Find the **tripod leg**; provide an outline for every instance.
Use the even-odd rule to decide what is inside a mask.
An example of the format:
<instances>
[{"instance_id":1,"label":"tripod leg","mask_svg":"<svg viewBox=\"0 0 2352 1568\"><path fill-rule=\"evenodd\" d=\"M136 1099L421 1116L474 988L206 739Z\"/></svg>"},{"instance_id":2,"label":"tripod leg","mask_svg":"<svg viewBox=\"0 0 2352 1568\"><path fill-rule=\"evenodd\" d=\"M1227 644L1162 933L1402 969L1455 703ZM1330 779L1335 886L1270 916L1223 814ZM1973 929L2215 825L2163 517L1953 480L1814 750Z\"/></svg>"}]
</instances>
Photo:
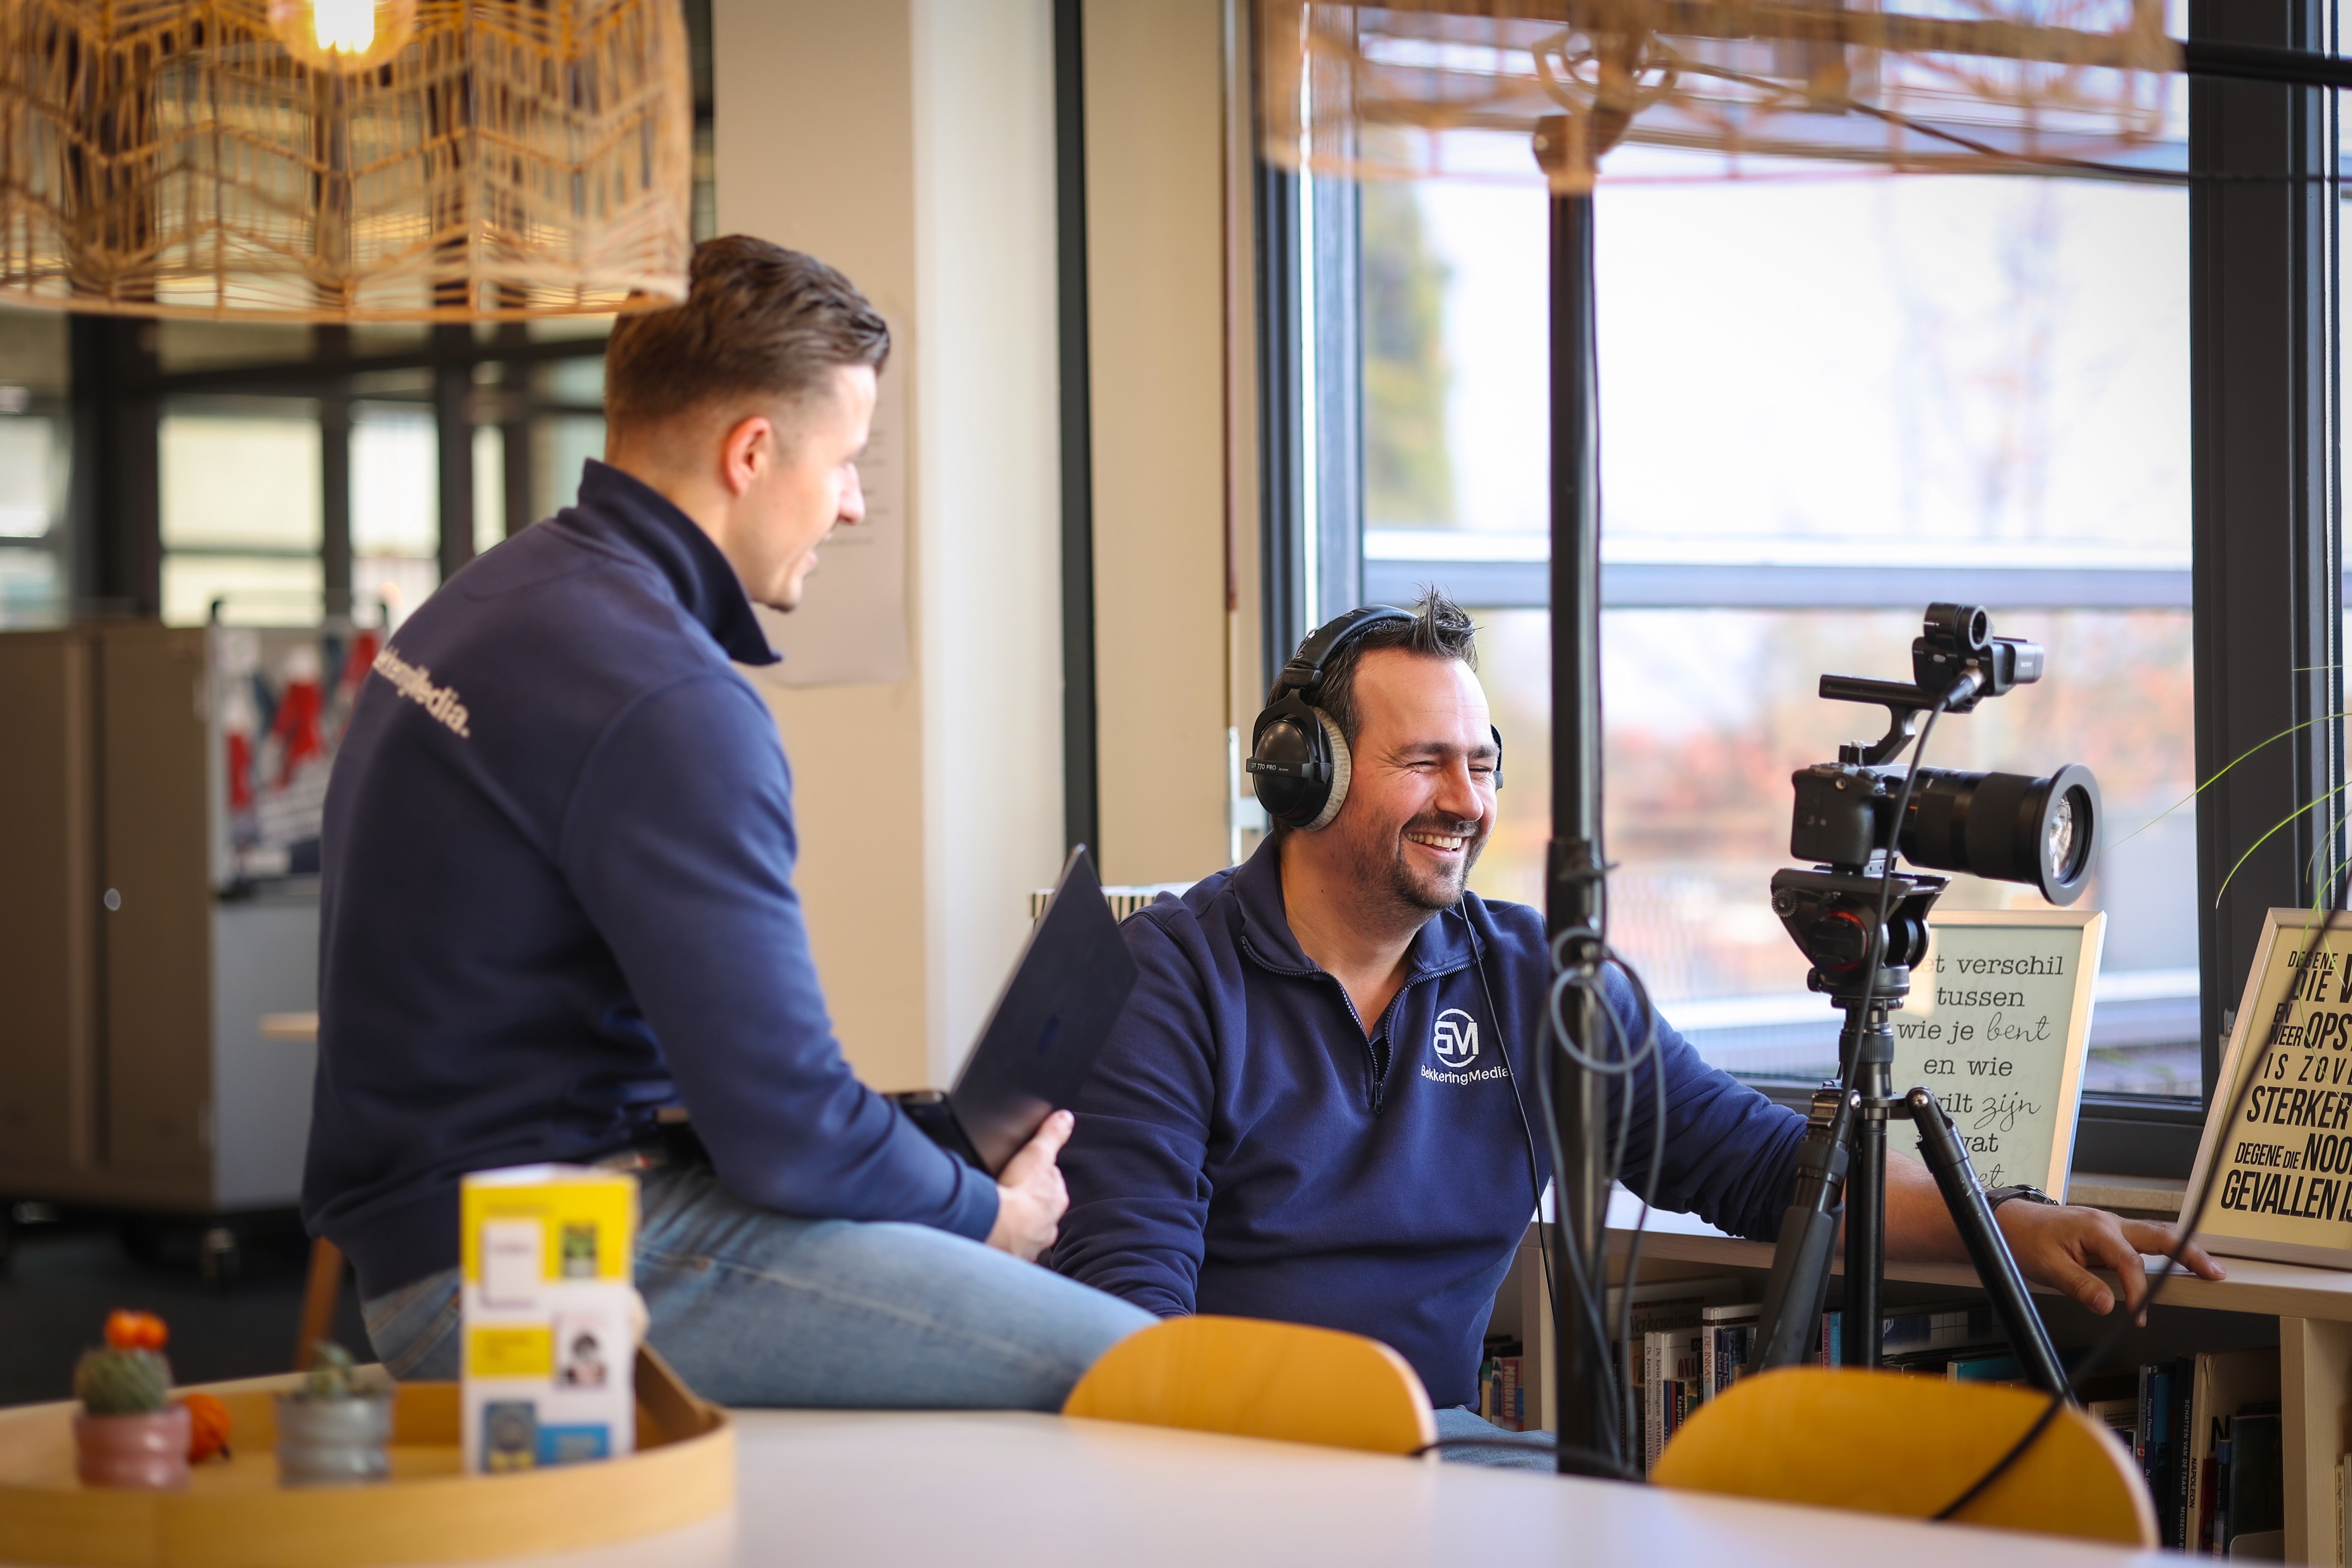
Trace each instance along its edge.
<instances>
[{"instance_id":1,"label":"tripod leg","mask_svg":"<svg viewBox=\"0 0 2352 1568\"><path fill-rule=\"evenodd\" d=\"M1935 1095L1925 1088L1914 1088L1906 1097L1906 1106L1919 1135L1921 1151L2030 1382L2048 1394L2064 1386L2066 1378L2045 1327L2032 1303L2014 1259L1998 1228L1959 1137Z\"/></svg>"},{"instance_id":2,"label":"tripod leg","mask_svg":"<svg viewBox=\"0 0 2352 1568\"><path fill-rule=\"evenodd\" d=\"M1820 1315L1837 1232L1840 1202L1848 1163L1845 1142L1851 1124L1850 1096L1839 1087L1815 1092L1806 1131L1796 1158L1797 1183L1791 1205L1784 1212L1755 1344L1745 1371L1753 1372L1806 1363L1817 1342Z\"/></svg>"},{"instance_id":3,"label":"tripod leg","mask_svg":"<svg viewBox=\"0 0 2352 1568\"><path fill-rule=\"evenodd\" d=\"M1864 1368L1879 1366L1883 1352L1882 1312L1885 1218L1885 1160L1893 1041L1885 1018L1887 1005L1883 999L1873 1005L1869 1018L1851 1017L1847 1083L1859 1092L1860 1103L1853 1110L1853 1164L1849 1174L1845 1229L1846 1247L1843 1334L1843 1363Z\"/></svg>"}]
</instances>

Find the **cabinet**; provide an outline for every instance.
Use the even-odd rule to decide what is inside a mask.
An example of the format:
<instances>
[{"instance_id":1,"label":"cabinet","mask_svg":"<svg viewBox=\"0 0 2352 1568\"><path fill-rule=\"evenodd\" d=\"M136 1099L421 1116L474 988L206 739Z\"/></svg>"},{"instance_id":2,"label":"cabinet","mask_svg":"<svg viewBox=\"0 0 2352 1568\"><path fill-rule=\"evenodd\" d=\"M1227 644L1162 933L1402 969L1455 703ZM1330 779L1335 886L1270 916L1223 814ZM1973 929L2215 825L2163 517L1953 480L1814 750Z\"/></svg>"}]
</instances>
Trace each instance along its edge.
<instances>
[{"instance_id":1,"label":"cabinet","mask_svg":"<svg viewBox=\"0 0 2352 1568\"><path fill-rule=\"evenodd\" d=\"M298 1199L314 1047L261 1037L262 1014L315 1008L316 888L299 879L218 890L221 756L207 633L138 622L0 635L0 1196L195 1213L284 1206Z\"/></svg>"}]
</instances>

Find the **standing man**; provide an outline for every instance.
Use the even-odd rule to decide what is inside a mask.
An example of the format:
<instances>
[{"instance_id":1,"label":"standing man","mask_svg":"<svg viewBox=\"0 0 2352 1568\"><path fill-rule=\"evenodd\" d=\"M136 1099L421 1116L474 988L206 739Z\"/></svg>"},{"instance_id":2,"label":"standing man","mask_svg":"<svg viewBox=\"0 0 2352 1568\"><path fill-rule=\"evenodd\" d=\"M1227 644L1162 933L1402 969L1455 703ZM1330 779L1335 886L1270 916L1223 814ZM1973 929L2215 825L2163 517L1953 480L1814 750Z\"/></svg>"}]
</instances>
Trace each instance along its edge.
<instances>
[{"instance_id":1,"label":"standing man","mask_svg":"<svg viewBox=\"0 0 2352 1568\"><path fill-rule=\"evenodd\" d=\"M1549 1174L1533 1065L1545 1042L1549 958L1540 913L1466 891L1466 876L1494 826L1502 749L1475 671L1475 629L1461 608L1432 591L1414 611L1359 609L1311 635L1277 681L1268 717L1328 747L1327 788L1290 745L1274 744L1276 830L1247 862L1139 911L1123 928L1141 973L1134 997L1078 1100L1078 1131L1064 1156L1073 1202L1051 1260L1064 1272L1164 1316L1197 1311L1284 1319L1351 1331L1388 1342L1420 1373L1446 1437L1496 1435L1470 1411L1491 1303ZM1656 1207L1695 1213L1737 1236L1770 1239L1790 1200L1803 1119L1714 1068L1661 1021L1657 1041L1665 1106L1664 1158L1651 1171L1655 1081L1644 1070L1632 1098L1625 1181ZM2117 1268L2134 1306L2145 1286L2137 1252L2168 1250L2172 1231L2047 1201L2000 1203L1995 1214L2024 1272L2103 1313L2114 1303L2091 1265ZM1897 1258L1963 1260L1967 1255L1924 1165L1900 1157L1888 1164L1887 1251ZM1612 973L1606 996L1622 1027L1638 1025L1631 985ZM1550 1456L1522 1451L1504 1460L1550 1468ZM2220 1270L2194 1247L2185 1260L2210 1278Z\"/></svg>"},{"instance_id":2,"label":"standing man","mask_svg":"<svg viewBox=\"0 0 2352 1568\"><path fill-rule=\"evenodd\" d=\"M1055 1158L1072 1123L1058 1112L995 1182L946 1154L852 1074L833 1037L791 874L798 849L789 771L769 709L732 665L774 663L751 605L792 610L829 531L864 517L857 468L889 342L884 321L844 277L814 258L738 236L699 246L683 305L622 317L606 349L607 461L588 463L576 504L473 563L401 626L361 693L331 782L323 837L320 1060L303 1205L307 1223L352 1258L371 1340L397 1377L451 1378L458 1367L458 1182L467 1172L546 1161L610 1163L644 1171L636 1280L650 1307L650 1340L702 1394L730 1405L1056 1407L1084 1368L1149 1314L1034 1266L1067 1202Z\"/></svg>"}]
</instances>

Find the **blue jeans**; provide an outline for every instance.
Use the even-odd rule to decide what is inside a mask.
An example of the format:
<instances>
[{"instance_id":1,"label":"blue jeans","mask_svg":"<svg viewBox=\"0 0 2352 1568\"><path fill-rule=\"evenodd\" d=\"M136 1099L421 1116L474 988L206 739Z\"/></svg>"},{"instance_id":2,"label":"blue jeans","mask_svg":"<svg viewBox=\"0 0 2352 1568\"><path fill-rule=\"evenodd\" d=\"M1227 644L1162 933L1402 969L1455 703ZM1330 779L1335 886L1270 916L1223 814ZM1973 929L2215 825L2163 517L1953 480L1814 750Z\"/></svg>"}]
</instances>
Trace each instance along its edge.
<instances>
[{"instance_id":1,"label":"blue jeans","mask_svg":"<svg viewBox=\"0 0 2352 1568\"><path fill-rule=\"evenodd\" d=\"M1018 1408L1057 1412L1076 1379L1114 1342L1157 1320L1143 1310L972 1241L922 1226L793 1218L749 1205L726 1193L708 1168L687 1165L644 1172L635 1279L650 1310L650 1341L698 1394L727 1405L865 1408ZM453 1380L459 1374L459 1274L452 1268L362 1304L367 1331L382 1362L396 1378Z\"/></svg>"},{"instance_id":2,"label":"blue jeans","mask_svg":"<svg viewBox=\"0 0 2352 1568\"><path fill-rule=\"evenodd\" d=\"M1438 1449L1440 1458L1449 1462L1554 1471L1557 1464L1550 1447L1552 1435L1548 1432L1516 1432L1495 1426L1463 1405L1435 1409L1434 1414L1440 1441L1491 1437L1493 1442Z\"/></svg>"}]
</instances>

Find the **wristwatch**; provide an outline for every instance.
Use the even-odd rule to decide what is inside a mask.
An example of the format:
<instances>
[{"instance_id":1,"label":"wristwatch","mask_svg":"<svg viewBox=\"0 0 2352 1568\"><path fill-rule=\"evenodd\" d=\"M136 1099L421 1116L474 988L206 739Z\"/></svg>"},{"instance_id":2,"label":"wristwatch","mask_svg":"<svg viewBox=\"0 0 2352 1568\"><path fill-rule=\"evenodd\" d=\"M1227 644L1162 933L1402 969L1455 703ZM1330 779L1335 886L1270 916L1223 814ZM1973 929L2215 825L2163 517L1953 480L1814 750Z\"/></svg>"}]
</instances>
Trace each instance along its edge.
<instances>
[{"instance_id":1,"label":"wristwatch","mask_svg":"<svg viewBox=\"0 0 2352 1568\"><path fill-rule=\"evenodd\" d=\"M2056 1205L2058 1201L2038 1187L2028 1184L2013 1184L1987 1190L1985 1194L1989 1210L1996 1210L2004 1203L2013 1199L2023 1199L2039 1205Z\"/></svg>"}]
</instances>

